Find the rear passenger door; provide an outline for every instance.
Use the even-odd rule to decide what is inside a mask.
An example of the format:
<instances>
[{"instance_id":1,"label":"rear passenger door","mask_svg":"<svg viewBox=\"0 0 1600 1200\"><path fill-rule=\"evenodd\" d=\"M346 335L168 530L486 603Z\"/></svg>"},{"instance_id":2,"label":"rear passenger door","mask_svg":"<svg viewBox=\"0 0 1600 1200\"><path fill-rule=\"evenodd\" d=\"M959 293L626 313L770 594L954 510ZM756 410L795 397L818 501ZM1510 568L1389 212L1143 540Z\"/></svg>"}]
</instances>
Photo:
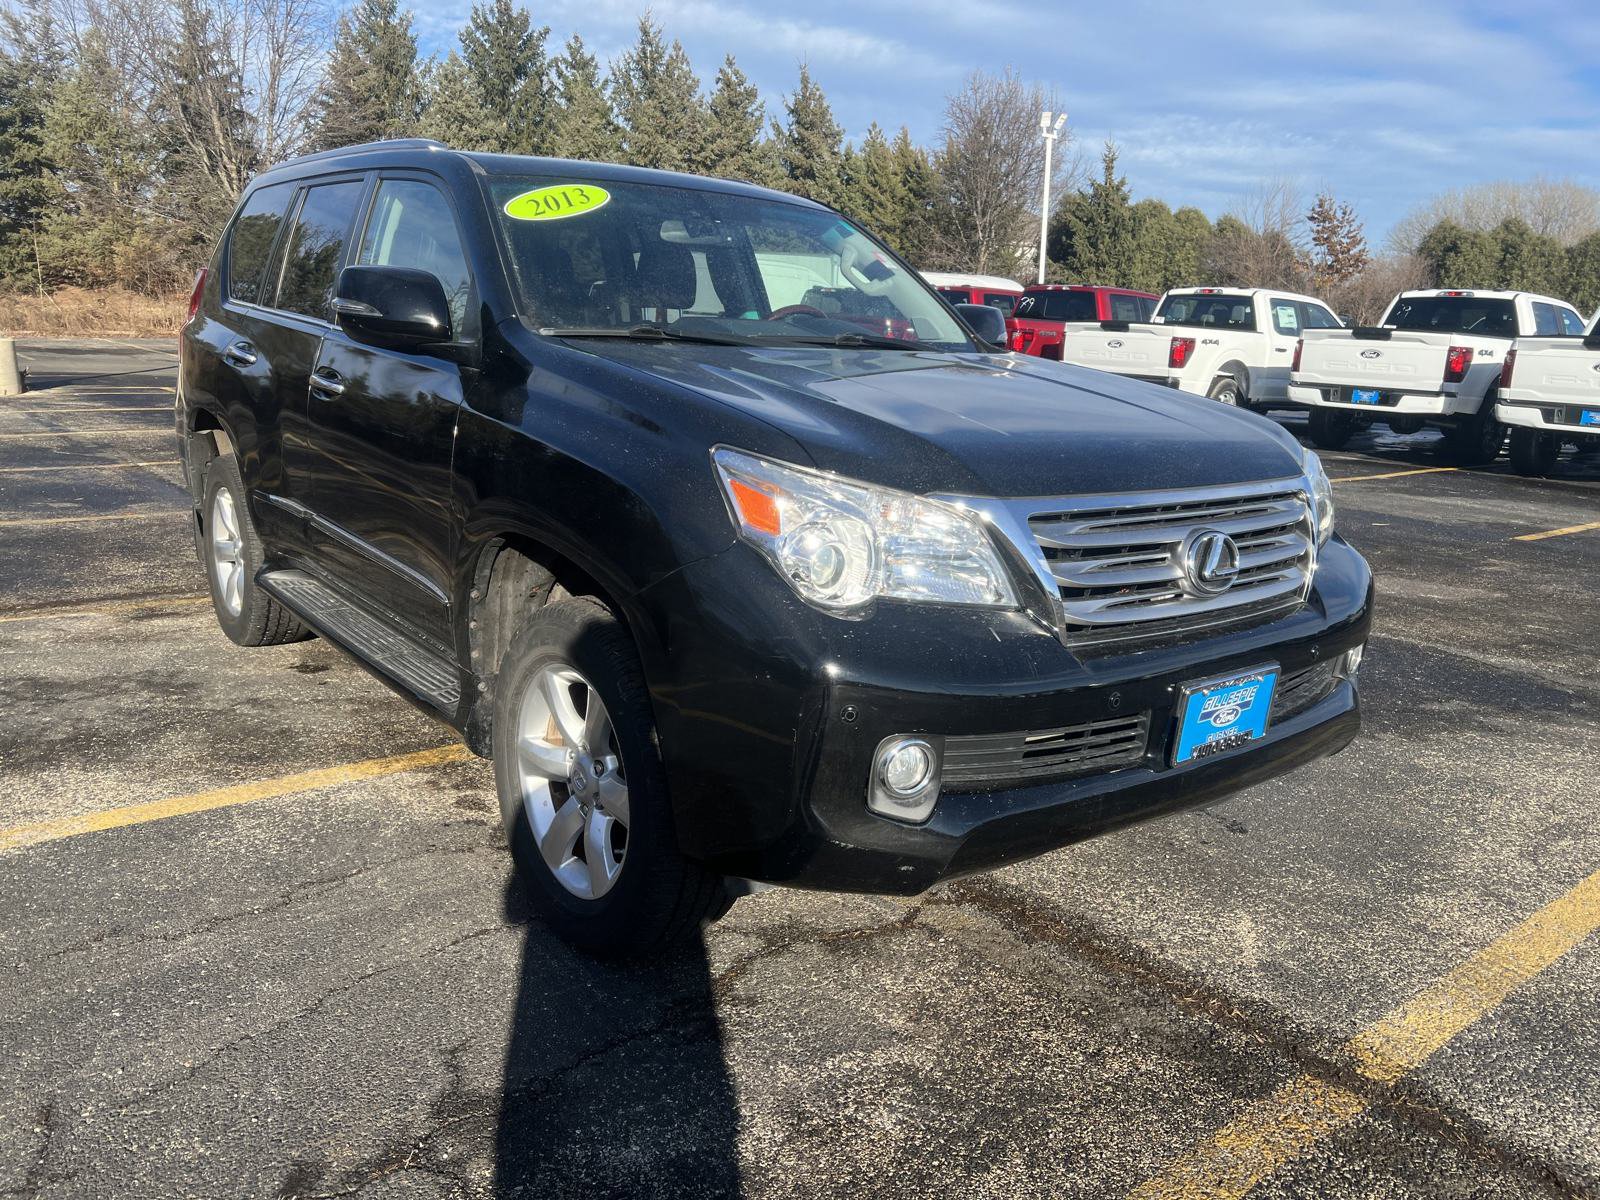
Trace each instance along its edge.
<instances>
[{"instance_id":1,"label":"rear passenger door","mask_svg":"<svg viewBox=\"0 0 1600 1200\"><path fill-rule=\"evenodd\" d=\"M1286 400L1294 349L1299 339L1302 327L1302 305L1294 300L1276 296L1270 298L1263 326L1268 342L1267 362L1251 370L1251 400L1269 402Z\"/></svg>"},{"instance_id":2,"label":"rear passenger door","mask_svg":"<svg viewBox=\"0 0 1600 1200\"><path fill-rule=\"evenodd\" d=\"M313 503L317 516L312 532L320 559L332 564L335 581L374 607L449 649L449 597L456 550L451 461L456 424L464 393L463 367L444 357L368 346L335 327L327 330L309 382L309 431L314 477ZM426 176L386 173L376 183L365 224L350 258L351 263L427 270L439 279L450 302L453 341L470 343L478 338L474 285L453 208L445 192Z\"/></svg>"}]
</instances>

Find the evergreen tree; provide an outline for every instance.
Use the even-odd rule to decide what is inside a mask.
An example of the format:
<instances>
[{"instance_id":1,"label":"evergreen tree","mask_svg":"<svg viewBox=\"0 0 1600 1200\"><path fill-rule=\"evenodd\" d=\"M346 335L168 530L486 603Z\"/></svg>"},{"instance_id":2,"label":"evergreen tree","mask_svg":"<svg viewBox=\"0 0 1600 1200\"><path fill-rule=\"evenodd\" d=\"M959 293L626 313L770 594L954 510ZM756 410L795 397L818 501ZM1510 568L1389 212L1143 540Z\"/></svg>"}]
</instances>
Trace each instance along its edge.
<instances>
[{"instance_id":1,"label":"evergreen tree","mask_svg":"<svg viewBox=\"0 0 1600 1200\"><path fill-rule=\"evenodd\" d=\"M1451 221L1442 221L1433 227L1422 239L1417 252L1433 282L1438 286L1462 288L1497 288L1501 272L1501 250L1498 240L1490 233L1467 229Z\"/></svg>"},{"instance_id":2,"label":"evergreen tree","mask_svg":"<svg viewBox=\"0 0 1600 1200\"><path fill-rule=\"evenodd\" d=\"M776 129L779 154L788 190L836 208L846 201L841 170L842 131L836 122L821 88L812 78L806 65L801 64L797 90L785 104L789 120L787 127Z\"/></svg>"},{"instance_id":3,"label":"evergreen tree","mask_svg":"<svg viewBox=\"0 0 1600 1200\"><path fill-rule=\"evenodd\" d=\"M700 84L679 41L666 46L662 29L647 13L639 19L639 40L622 58L613 70L612 93L622 128L627 161L639 166L682 171L703 171L709 155L708 114L700 93Z\"/></svg>"},{"instance_id":4,"label":"evergreen tree","mask_svg":"<svg viewBox=\"0 0 1600 1200\"><path fill-rule=\"evenodd\" d=\"M1521 218L1509 218L1495 228L1491 235L1498 244L1500 259L1496 287L1555 295L1564 290L1568 282L1566 255L1556 238L1538 234Z\"/></svg>"},{"instance_id":5,"label":"evergreen tree","mask_svg":"<svg viewBox=\"0 0 1600 1200\"><path fill-rule=\"evenodd\" d=\"M1174 238L1160 287L1151 290L1162 292L1178 287L1197 286L1204 282L1202 278L1205 255L1213 236L1212 224L1202 211L1190 205L1177 210L1173 215Z\"/></svg>"},{"instance_id":6,"label":"evergreen tree","mask_svg":"<svg viewBox=\"0 0 1600 1200\"><path fill-rule=\"evenodd\" d=\"M859 152L852 157L847 174L850 211L899 253L906 255L906 235L911 216L908 180L892 146L881 127L873 121Z\"/></svg>"},{"instance_id":7,"label":"evergreen tree","mask_svg":"<svg viewBox=\"0 0 1600 1200\"><path fill-rule=\"evenodd\" d=\"M1589 320L1600 306L1600 232L1578 241L1566 251L1566 284L1561 294L1570 299Z\"/></svg>"},{"instance_id":8,"label":"evergreen tree","mask_svg":"<svg viewBox=\"0 0 1600 1200\"><path fill-rule=\"evenodd\" d=\"M552 61L556 103L553 115L549 152L557 156L594 161L619 161L622 152L621 131L616 122L597 59L587 51L580 37L573 33L561 54Z\"/></svg>"},{"instance_id":9,"label":"evergreen tree","mask_svg":"<svg viewBox=\"0 0 1600 1200\"><path fill-rule=\"evenodd\" d=\"M489 111L474 75L461 56L452 51L443 61L432 64L422 77L421 86L425 101L419 127L420 134L462 150L479 151L499 151L502 147L500 136L503 130Z\"/></svg>"},{"instance_id":10,"label":"evergreen tree","mask_svg":"<svg viewBox=\"0 0 1600 1200\"><path fill-rule=\"evenodd\" d=\"M902 125L891 147L895 171L901 183L904 207L896 225L898 240L894 248L916 266L931 266L938 234L936 209L940 201L940 185L937 173L926 151L913 143L908 128Z\"/></svg>"},{"instance_id":11,"label":"evergreen tree","mask_svg":"<svg viewBox=\"0 0 1600 1200\"><path fill-rule=\"evenodd\" d=\"M738 67L732 55L728 55L718 73L708 107L708 142L704 169L710 174L754 183L764 186L777 186L780 181L772 149L763 136L766 123L765 109L756 88Z\"/></svg>"},{"instance_id":12,"label":"evergreen tree","mask_svg":"<svg viewBox=\"0 0 1600 1200\"><path fill-rule=\"evenodd\" d=\"M1165 290L1170 262L1180 233L1175 217L1168 206L1158 199L1148 198L1132 206L1132 242L1131 265L1127 286L1147 291L1159 292Z\"/></svg>"},{"instance_id":13,"label":"evergreen tree","mask_svg":"<svg viewBox=\"0 0 1600 1200\"><path fill-rule=\"evenodd\" d=\"M0 280L28 280L36 287L42 286L36 241L42 219L54 201L57 192L44 146L46 114L61 55L49 9L38 1L6 15L5 46L0 48Z\"/></svg>"},{"instance_id":14,"label":"evergreen tree","mask_svg":"<svg viewBox=\"0 0 1600 1200\"><path fill-rule=\"evenodd\" d=\"M549 124L550 95L545 48L549 27L532 28L527 10L513 5L512 0L494 0L473 5L467 26L459 33L462 60L473 82L488 123L477 139L482 148L498 153L537 154L547 153L551 135Z\"/></svg>"},{"instance_id":15,"label":"evergreen tree","mask_svg":"<svg viewBox=\"0 0 1600 1200\"><path fill-rule=\"evenodd\" d=\"M1116 170L1118 154L1115 144L1107 140L1102 157L1102 178L1091 182L1080 203L1069 209L1072 260L1066 263L1069 273L1082 281L1111 286L1125 286L1135 273L1135 225L1126 178L1118 175Z\"/></svg>"},{"instance_id":16,"label":"evergreen tree","mask_svg":"<svg viewBox=\"0 0 1600 1200\"><path fill-rule=\"evenodd\" d=\"M411 135L417 127L421 99L416 42L410 11L399 11L398 0L361 0L354 9L340 16L317 102L319 115L314 144L321 149Z\"/></svg>"}]
</instances>

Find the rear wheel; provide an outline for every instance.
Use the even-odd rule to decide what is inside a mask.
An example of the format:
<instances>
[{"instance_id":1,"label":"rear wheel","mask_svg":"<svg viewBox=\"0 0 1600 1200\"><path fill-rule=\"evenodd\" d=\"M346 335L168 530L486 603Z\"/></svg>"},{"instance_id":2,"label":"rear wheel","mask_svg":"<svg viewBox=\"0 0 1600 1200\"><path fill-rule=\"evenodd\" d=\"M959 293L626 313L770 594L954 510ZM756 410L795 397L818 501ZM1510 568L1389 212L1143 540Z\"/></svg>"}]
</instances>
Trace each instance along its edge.
<instances>
[{"instance_id":1,"label":"rear wheel","mask_svg":"<svg viewBox=\"0 0 1600 1200\"><path fill-rule=\"evenodd\" d=\"M1561 441L1558 435L1525 427L1518 427L1511 430L1510 455L1514 469L1520 474L1526 476L1541 476L1549 474L1555 466L1561 450Z\"/></svg>"},{"instance_id":2,"label":"rear wheel","mask_svg":"<svg viewBox=\"0 0 1600 1200\"><path fill-rule=\"evenodd\" d=\"M198 550L206 570L218 623L230 639L242 646L272 645L304 640L311 632L297 616L255 584L255 576L263 561L262 549L245 501L245 490L237 463L229 454L214 456L205 467L204 505L198 533Z\"/></svg>"},{"instance_id":3,"label":"rear wheel","mask_svg":"<svg viewBox=\"0 0 1600 1200\"><path fill-rule=\"evenodd\" d=\"M1478 466L1491 464L1498 458L1506 439L1507 428L1493 417L1493 400L1486 400L1482 410L1451 427L1446 436L1446 449L1461 465Z\"/></svg>"},{"instance_id":4,"label":"rear wheel","mask_svg":"<svg viewBox=\"0 0 1600 1200\"><path fill-rule=\"evenodd\" d=\"M1311 410L1309 421L1309 434L1314 445L1324 450L1339 450L1345 446L1356 431L1357 421L1354 415L1336 409L1317 407Z\"/></svg>"},{"instance_id":5,"label":"rear wheel","mask_svg":"<svg viewBox=\"0 0 1600 1200\"><path fill-rule=\"evenodd\" d=\"M606 608L590 600L564 600L535 611L512 640L497 674L493 744L497 789L513 855L541 918L562 938L590 952L613 955L651 955L670 949L725 913L731 902L723 879L681 854L646 686L631 637Z\"/></svg>"},{"instance_id":6,"label":"rear wheel","mask_svg":"<svg viewBox=\"0 0 1600 1200\"><path fill-rule=\"evenodd\" d=\"M1243 391L1237 379L1232 376L1222 376L1215 381L1208 392L1209 398L1230 406L1248 407Z\"/></svg>"}]
</instances>

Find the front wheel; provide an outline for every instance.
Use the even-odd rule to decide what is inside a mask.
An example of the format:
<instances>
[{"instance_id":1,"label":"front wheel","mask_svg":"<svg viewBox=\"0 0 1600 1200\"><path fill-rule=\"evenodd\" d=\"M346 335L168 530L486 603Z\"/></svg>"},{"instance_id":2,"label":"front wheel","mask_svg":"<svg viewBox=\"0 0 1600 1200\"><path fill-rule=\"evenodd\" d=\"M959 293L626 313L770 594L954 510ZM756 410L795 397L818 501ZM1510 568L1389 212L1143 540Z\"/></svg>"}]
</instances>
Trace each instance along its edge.
<instances>
[{"instance_id":1,"label":"front wheel","mask_svg":"<svg viewBox=\"0 0 1600 1200\"><path fill-rule=\"evenodd\" d=\"M1561 449L1561 441L1558 435L1525 427L1517 427L1511 431L1510 452L1513 468L1523 476L1547 476L1556 465Z\"/></svg>"},{"instance_id":2,"label":"front wheel","mask_svg":"<svg viewBox=\"0 0 1600 1200\"><path fill-rule=\"evenodd\" d=\"M1314 445L1320 449L1339 450L1347 444L1356 430L1356 419L1354 415L1335 409L1318 407L1311 410L1309 420L1309 435Z\"/></svg>"},{"instance_id":3,"label":"front wheel","mask_svg":"<svg viewBox=\"0 0 1600 1200\"><path fill-rule=\"evenodd\" d=\"M540 916L562 939L595 954L652 956L670 949L725 913L730 903L724 879L681 854L645 680L630 635L606 608L590 600L564 600L534 611L513 639L497 674L492 751L499 799L514 858Z\"/></svg>"}]
</instances>

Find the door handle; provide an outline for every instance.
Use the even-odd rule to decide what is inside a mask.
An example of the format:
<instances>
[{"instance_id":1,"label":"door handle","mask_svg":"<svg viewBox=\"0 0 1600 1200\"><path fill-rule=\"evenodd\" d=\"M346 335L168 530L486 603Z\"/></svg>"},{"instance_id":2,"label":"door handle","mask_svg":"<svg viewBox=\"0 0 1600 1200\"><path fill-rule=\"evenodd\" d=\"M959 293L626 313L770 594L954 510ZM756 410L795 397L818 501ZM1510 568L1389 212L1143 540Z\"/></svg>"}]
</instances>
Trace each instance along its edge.
<instances>
[{"instance_id":1,"label":"door handle","mask_svg":"<svg viewBox=\"0 0 1600 1200\"><path fill-rule=\"evenodd\" d=\"M346 388L338 372L330 368L319 368L310 376L310 391L313 395L325 398L333 398L342 395Z\"/></svg>"},{"instance_id":2,"label":"door handle","mask_svg":"<svg viewBox=\"0 0 1600 1200\"><path fill-rule=\"evenodd\" d=\"M237 367L247 367L256 363L257 357L252 346L248 341L240 340L229 345L223 352L222 356L225 362Z\"/></svg>"},{"instance_id":3,"label":"door handle","mask_svg":"<svg viewBox=\"0 0 1600 1200\"><path fill-rule=\"evenodd\" d=\"M1275 350L1276 353L1290 353L1290 348L1286 347L1276 347Z\"/></svg>"}]
</instances>

